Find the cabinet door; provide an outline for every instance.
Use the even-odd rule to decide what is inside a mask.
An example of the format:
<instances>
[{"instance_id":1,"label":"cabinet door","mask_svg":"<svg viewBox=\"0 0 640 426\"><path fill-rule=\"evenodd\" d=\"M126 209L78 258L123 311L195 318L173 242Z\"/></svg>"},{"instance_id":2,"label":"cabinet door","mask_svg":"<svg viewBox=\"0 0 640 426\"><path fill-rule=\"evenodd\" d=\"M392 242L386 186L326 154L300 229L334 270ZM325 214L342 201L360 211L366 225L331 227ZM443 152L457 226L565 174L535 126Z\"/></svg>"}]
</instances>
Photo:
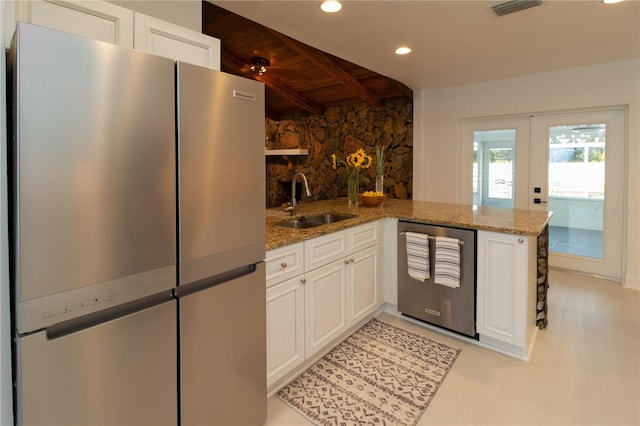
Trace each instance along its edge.
<instances>
[{"instance_id":1,"label":"cabinet door","mask_svg":"<svg viewBox=\"0 0 640 426\"><path fill-rule=\"evenodd\" d=\"M220 70L220 40L140 13L136 13L134 21L134 48L140 50L161 56L213 69Z\"/></svg>"},{"instance_id":2,"label":"cabinet door","mask_svg":"<svg viewBox=\"0 0 640 426\"><path fill-rule=\"evenodd\" d=\"M267 306L266 310L267 318L267 386L270 386L305 360L304 343L304 295L303 276L301 275L267 289Z\"/></svg>"},{"instance_id":3,"label":"cabinet door","mask_svg":"<svg viewBox=\"0 0 640 426\"><path fill-rule=\"evenodd\" d=\"M102 1L70 1L48 0L31 0L33 1L7 2L9 9L14 8L13 13L10 9L6 14L14 18L10 25L6 25L12 34L15 29L15 21L18 20L78 35L85 37L131 48L133 47L133 11ZM7 41L11 40L11 34L7 34Z\"/></svg>"},{"instance_id":4,"label":"cabinet door","mask_svg":"<svg viewBox=\"0 0 640 426\"><path fill-rule=\"evenodd\" d=\"M363 250L349 256L348 280L349 282L349 306L350 324L355 323L374 311L378 305L378 245Z\"/></svg>"},{"instance_id":5,"label":"cabinet door","mask_svg":"<svg viewBox=\"0 0 640 426\"><path fill-rule=\"evenodd\" d=\"M479 231L477 257L478 264L477 289L477 330L481 337L486 336L503 342L522 347L526 345L527 319L526 307L527 303L527 238L523 236L490 232Z\"/></svg>"},{"instance_id":6,"label":"cabinet door","mask_svg":"<svg viewBox=\"0 0 640 426\"><path fill-rule=\"evenodd\" d=\"M348 259L336 261L310 272L306 273L305 296L305 326L306 356L309 357L329 343L347 328L346 303L347 269Z\"/></svg>"}]
</instances>

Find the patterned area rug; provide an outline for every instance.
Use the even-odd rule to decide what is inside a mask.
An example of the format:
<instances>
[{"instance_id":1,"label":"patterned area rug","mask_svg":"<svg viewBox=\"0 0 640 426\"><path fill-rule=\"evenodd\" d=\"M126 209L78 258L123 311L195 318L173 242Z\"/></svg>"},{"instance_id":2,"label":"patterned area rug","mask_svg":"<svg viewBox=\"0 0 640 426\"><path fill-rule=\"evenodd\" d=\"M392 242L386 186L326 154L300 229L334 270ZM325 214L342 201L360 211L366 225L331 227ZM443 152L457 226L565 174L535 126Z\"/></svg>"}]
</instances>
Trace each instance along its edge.
<instances>
[{"instance_id":1,"label":"patterned area rug","mask_svg":"<svg viewBox=\"0 0 640 426\"><path fill-rule=\"evenodd\" d=\"M322 425L414 425L427 407L459 354L460 350L376 319L372 319L289 384L277 393L278 397L312 422Z\"/></svg>"}]
</instances>

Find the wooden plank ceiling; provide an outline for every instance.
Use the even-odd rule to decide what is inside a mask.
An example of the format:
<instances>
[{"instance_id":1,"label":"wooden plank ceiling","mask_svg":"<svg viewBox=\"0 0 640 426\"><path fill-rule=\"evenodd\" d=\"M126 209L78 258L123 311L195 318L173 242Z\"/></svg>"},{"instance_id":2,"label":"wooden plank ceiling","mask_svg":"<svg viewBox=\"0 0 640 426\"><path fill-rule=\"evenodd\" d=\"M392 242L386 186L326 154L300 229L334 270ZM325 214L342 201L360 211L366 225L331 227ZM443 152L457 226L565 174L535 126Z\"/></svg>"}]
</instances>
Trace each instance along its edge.
<instances>
[{"instance_id":1,"label":"wooden plank ceiling","mask_svg":"<svg viewBox=\"0 0 640 426\"><path fill-rule=\"evenodd\" d=\"M282 115L294 112L305 111L312 114L321 115L327 107L365 102L374 107L380 107L382 100L402 96L413 99L412 90L401 83L301 43L284 35L203 0L202 26L203 33L220 39L222 48L222 71L264 82L266 89L266 110L268 118L279 119ZM267 71L262 77L250 70L251 60L255 56L266 58L271 63Z\"/></svg>"}]
</instances>

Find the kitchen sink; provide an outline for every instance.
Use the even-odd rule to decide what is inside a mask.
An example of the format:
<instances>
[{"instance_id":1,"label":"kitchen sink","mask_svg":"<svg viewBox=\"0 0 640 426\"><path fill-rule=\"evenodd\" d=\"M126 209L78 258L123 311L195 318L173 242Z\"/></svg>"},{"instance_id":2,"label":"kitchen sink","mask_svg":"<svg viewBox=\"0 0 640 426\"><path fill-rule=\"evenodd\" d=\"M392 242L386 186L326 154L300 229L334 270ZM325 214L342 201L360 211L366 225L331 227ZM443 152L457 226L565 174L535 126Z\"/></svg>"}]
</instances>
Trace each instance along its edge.
<instances>
[{"instance_id":1,"label":"kitchen sink","mask_svg":"<svg viewBox=\"0 0 640 426\"><path fill-rule=\"evenodd\" d=\"M337 222L357 217L356 215L333 213L323 213L306 217L302 216L299 218L282 221L277 223L277 225L290 228L299 229L309 228Z\"/></svg>"},{"instance_id":2,"label":"kitchen sink","mask_svg":"<svg viewBox=\"0 0 640 426\"><path fill-rule=\"evenodd\" d=\"M279 226L291 228L298 229L310 228L322 225L322 223L309 221L304 218L298 219L293 219L277 222L278 227Z\"/></svg>"},{"instance_id":3,"label":"kitchen sink","mask_svg":"<svg viewBox=\"0 0 640 426\"><path fill-rule=\"evenodd\" d=\"M319 214L307 217L305 221L322 224L328 224L337 222L357 217L356 215L333 213L322 213L324 214Z\"/></svg>"}]
</instances>

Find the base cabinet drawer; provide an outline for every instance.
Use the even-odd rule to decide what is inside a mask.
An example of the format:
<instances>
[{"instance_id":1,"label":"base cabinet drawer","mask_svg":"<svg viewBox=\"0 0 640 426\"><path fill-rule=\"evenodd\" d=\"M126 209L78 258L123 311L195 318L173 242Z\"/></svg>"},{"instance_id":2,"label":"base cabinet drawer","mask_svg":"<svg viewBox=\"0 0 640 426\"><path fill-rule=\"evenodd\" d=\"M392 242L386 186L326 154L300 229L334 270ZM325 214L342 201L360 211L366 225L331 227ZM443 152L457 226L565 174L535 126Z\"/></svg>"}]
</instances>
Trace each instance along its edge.
<instances>
[{"instance_id":1,"label":"base cabinet drawer","mask_svg":"<svg viewBox=\"0 0 640 426\"><path fill-rule=\"evenodd\" d=\"M348 249L351 254L366 248L378 244L381 225L381 221L374 221L376 222L371 222L348 229Z\"/></svg>"},{"instance_id":2,"label":"base cabinet drawer","mask_svg":"<svg viewBox=\"0 0 640 426\"><path fill-rule=\"evenodd\" d=\"M301 275L304 271L303 242L285 246L268 251L266 258L266 269L267 287L291 278L298 275Z\"/></svg>"},{"instance_id":3,"label":"base cabinet drawer","mask_svg":"<svg viewBox=\"0 0 640 426\"><path fill-rule=\"evenodd\" d=\"M343 230L308 240L304 242L305 261L304 265L305 271L310 271L334 261L342 258L347 255L348 251L347 238L347 233Z\"/></svg>"}]
</instances>

